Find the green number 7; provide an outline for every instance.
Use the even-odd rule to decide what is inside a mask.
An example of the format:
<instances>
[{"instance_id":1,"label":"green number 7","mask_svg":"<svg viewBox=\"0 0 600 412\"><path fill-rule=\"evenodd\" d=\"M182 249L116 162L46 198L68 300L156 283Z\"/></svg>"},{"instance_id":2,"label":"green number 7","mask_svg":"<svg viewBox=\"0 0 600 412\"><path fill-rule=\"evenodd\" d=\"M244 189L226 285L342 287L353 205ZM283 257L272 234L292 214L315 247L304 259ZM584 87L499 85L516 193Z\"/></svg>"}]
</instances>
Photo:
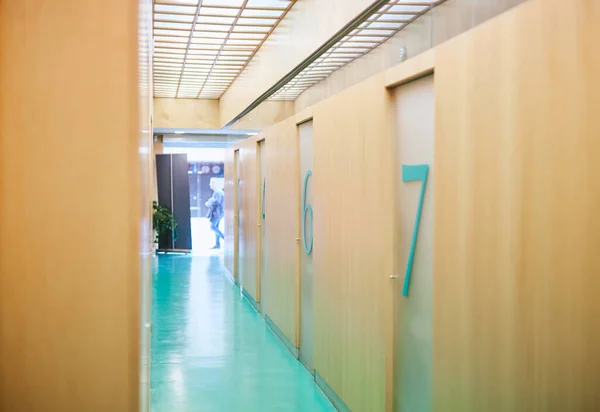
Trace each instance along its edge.
<instances>
[{"instance_id":1,"label":"green number 7","mask_svg":"<svg viewBox=\"0 0 600 412\"><path fill-rule=\"evenodd\" d=\"M408 296L408 291L416 246L419 229L419 225L422 212L423 201L426 187L429 167L428 165L402 165L402 182L416 181L420 181L422 182L419 200L414 228L407 266L405 276L402 295L404 296Z\"/></svg>"}]
</instances>

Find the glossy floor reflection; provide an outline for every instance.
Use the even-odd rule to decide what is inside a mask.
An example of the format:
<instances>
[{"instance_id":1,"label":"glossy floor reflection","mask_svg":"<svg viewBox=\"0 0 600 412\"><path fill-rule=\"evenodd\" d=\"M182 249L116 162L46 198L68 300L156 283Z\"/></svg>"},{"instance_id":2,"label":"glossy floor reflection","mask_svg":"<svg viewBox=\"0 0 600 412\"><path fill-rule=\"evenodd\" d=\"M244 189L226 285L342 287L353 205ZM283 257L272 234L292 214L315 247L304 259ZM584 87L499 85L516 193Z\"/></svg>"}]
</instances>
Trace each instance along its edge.
<instances>
[{"instance_id":1,"label":"glossy floor reflection","mask_svg":"<svg viewBox=\"0 0 600 412\"><path fill-rule=\"evenodd\" d=\"M210 256L223 254L223 249L214 250L210 249L215 245L216 241L214 232L210 228L210 221L206 218L191 218L192 246L193 247L192 254L196 256ZM224 231L224 222L221 221L219 230ZM222 241L220 246L224 246L224 241Z\"/></svg>"},{"instance_id":2,"label":"glossy floor reflection","mask_svg":"<svg viewBox=\"0 0 600 412\"><path fill-rule=\"evenodd\" d=\"M285 412L335 411L333 407L315 385L312 376L298 361L294 359L267 327L262 317L240 296L239 289L228 280L220 257L166 256L156 258L153 276L151 402L152 412L188 412L205 411L234 412L272 411Z\"/></svg>"}]
</instances>

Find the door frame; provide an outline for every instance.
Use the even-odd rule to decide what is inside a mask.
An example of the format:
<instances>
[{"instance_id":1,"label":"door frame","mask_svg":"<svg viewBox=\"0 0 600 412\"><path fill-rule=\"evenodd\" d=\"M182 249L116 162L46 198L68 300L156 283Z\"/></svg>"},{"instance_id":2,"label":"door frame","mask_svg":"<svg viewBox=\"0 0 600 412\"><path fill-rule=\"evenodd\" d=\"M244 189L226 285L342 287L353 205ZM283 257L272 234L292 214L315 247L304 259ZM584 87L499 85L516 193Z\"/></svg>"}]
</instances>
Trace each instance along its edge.
<instances>
[{"instance_id":1,"label":"door frame","mask_svg":"<svg viewBox=\"0 0 600 412\"><path fill-rule=\"evenodd\" d=\"M410 223L406 224L402 221L403 217L399 213L401 206L400 186L409 185L417 186L412 190L418 193L416 198L411 200L415 202L414 206L417 211L421 202L429 202L431 208L429 217L433 218L434 198L433 174L431 169L435 167L435 76L433 71L428 71L419 76L402 82L388 88L389 95L392 102L392 113L394 148L394 174L393 179L394 201L394 225L393 274L389 276L392 280L392 311L390 319L391 342L391 370L386 380L386 410L399 411L401 394L398 389L402 382L402 378L398 365L402 357L402 353L399 349L402 343L399 337L402 327L401 322L407 320L399 318L400 313L411 314L411 309L406 298L415 294L415 286L411 286L412 293L407 290L407 296L404 296L405 281L409 255L413 246L411 241L415 241L413 253L416 264L418 246L426 233L423 233L423 224L419 225L416 238L414 232L417 217L410 215ZM412 161L404 165L401 152L402 139L401 135L402 131L398 129L398 121L396 117L398 101L397 93L403 88L410 87L429 78L431 82L431 111L423 116L432 116L431 153L431 159L422 159L423 153L418 156L419 160L413 163ZM426 185L421 195L420 188L424 181L404 180L403 166L417 166L427 165L427 172ZM407 229L412 234L408 244L410 246L405 257L400 252L400 246L402 242L402 231ZM431 280L431 308L433 308L433 292L434 284ZM430 370L430 387L433 391L433 370ZM425 213L421 214L417 212L420 223L426 218ZM431 229L431 247L433 251L433 223ZM414 283L416 273L412 273L410 284ZM431 333L433 334L433 311L431 317ZM429 343L433 348L433 335ZM423 142L423 137L420 133L418 137ZM433 366L433 351L430 360ZM425 104L420 102L416 103L421 107ZM433 266L433 253L430 257ZM433 280L433 268L431 274ZM419 195L423 196L420 200Z\"/></svg>"},{"instance_id":2,"label":"door frame","mask_svg":"<svg viewBox=\"0 0 600 412\"><path fill-rule=\"evenodd\" d=\"M302 170L301 127L308 123L312 124L311 128L314 132L313 118L310 117L296 124L296 133L297 167L296 174L297 202L298 206L297 211L297 234L296 238L297 242L297 299L297 336L296 345L299 360L314 376L314 292L311 301L311 313L313 317L311 324L313 328L312 338L311 357L310 362L305 362L301 346L303 332L302 325L302 298L303 276L303 256L306 252L304 247L303 228L305 224L303 217L303 195L305 175ZM314 133L311 133L311 146L314 146ZM314 165L314 157L310 163ZM312 184L312 177L309 183ZM312 256L312 246L310 253ZM312 173L312 165L310 169ZM314 286L314 278L312 281Z\"/></svg>"},{"instance_id":3,"label":"door frame","mask_svg":"<svg viewBox=\"0 0 600 412\"><path fill-rule=\"evenodd\" d=\"M234 150L233 169L234 169L233 174L234 191L233 195L234 199L234 218L233 227L234 231L233 258L233 274L235 283L239 285L239 256L240 248L239 229L240 197L239 189L240 191L239 166L239 149Z\"/></svg>"},{"instance_id":4,"label":"door frame","mask_svg":"<svg viewBox=\"0 0 600 412\"><path fill-rule=\"evenodd\" d=\"M258 225L256 247L256 301L259 305L258 306L261 313L264 312L260 304L262 300L263 262L262 256L263 250L262 246L264 233L263 222L264 224L263 212L263 172L265 172L263 169L264 156L264 152L266 145L266 140L264 137L256 141L256 157L257 171L256 175L257 193L259 194L257 203L256 214Z\"/></svg>"}]
</instances>

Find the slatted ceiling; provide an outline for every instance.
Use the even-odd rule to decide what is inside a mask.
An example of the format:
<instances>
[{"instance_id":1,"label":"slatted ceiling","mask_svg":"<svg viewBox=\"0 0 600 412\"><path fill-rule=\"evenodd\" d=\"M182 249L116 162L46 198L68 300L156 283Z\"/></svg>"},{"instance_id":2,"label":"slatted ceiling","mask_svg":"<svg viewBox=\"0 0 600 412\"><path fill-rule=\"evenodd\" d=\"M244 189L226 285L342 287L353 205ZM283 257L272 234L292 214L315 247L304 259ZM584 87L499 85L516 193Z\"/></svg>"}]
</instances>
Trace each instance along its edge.
<instances>
[{"instance_id":1,"label":"slatted ceiling","mask_svg":"<svg viewBox=\"0 0 600 412\"><path fill-rule=\"evenodd\" d=\"M168 5L188 5L193 6L197 5L198 1L196 0L162 0L158 2L154 1L155 5L157 4Z\"/></svg>"},{"instance_id":2,"label":"slatted ceiling","mask_svg":"<svg viewBox=\"0 0 600 412\"><path fill-rule=\"evenodd\" d=\"M155 51L162 49L168 50L169 49L181 49L185 50L187 46L187 43L177 42L173 42L155 41Z\"/></svg>"},{"instance_id":3,"label":"slatted ceiling","mask_svg":"<svg viewBox=\"0 0 600 412\"><path fill-rule=\"evenodd\" d=\"M244 2L244 0L210 0L205 2L207 8L214 7L225 8L236 9L236 10L240 8Z\"/></svg>"},{"instance_id":4,"label":"slatted ceiling","mask_svg":"<svg viewBox=\"0 0 600 412\"><path fill-rule=\"evenodd\" d=\"M155 20L154 23L154 28L182 31L182 30L187 31L191 30L192 23L184 23L162 20Z\"/></svg>"},{"instance_id":5,"label":"slatted ceiling","mask_svg":"<svg viewBox=\"0 0 600 412\"><path fill-rule=\"evenodd\" d=\"M167 4L155 4L154 8L154 12L157 13L175 14L192 15L195 13L195 7L193 6L171 5Z\"/></svg>"},{"instance_id":6,"label":"slatted ceiling","mask_svg":"<svg viewBox=\"0 0 600 412\"><path fill-rule=\"evenodd\" d=\"M192 23L193 19L194 16L190 15L176 14L162 14L156 13L155 16L155 22L171 22L188 23Z\"/></svg>"},{"instance_id":7,"label":"slatted ceiling","mask_svg":"<svg viewBox=\"0 0 600 412\"><path fill-rule=\"evenodd\" d=\"M163 44L176 43L181 43L186 44L188 40L182 37L156 36L154 38L155 45L158 44L165 45Z\"/></svg>"},{"instance_id":8,"label":"slatted ceiling","mask_svg":"<svg viewBox=\"0 0 600 412\"><path fill-rule=\"evenodd\" d=\"M197 24L210 24L219 25L230 26L234 23L235 19L235 15L231 16L225 16L202 14L201 12L198 16Z\"/></svg>"},{"instance_id":9,"label":"slatted ceiling","mask_svg":"<svg viewBox=\"0 0 600 412\"><path fill-rule=\"evenodd\" d=\"M251 53L251 55L257 50L255 46L251 45L239 45L235 47L231 46L225 48L224 50L237 51L250 51Z\"/></svg>"},{"instance_id":10,"label":"slatted ceiling","mask_svg":"<svg viewBox=\"0 0 600 412\"><path fill-rule=\"evenodd\" d=\"M191 62L190 63L195 59L210 59L212 62L216 56L216 51L212 50L200 49L189 49L188 52L188 62ZM187 64L186 67L187 69Z\"/></svg>"},{"instance_id":11,"label":"slatted ceiling","mask_svg":"<svg viewBox=\"0 0 600 412\"><path fill-rule=\"evenodd\" d=\"M156 97L205 98L218 99L238 76L257 51L297 0L154 0L154 33L155 39L154 62L154 88Z\"/></svg>"},{"instance_id":12,"label":"slatted ceiling","mask_svg":"<svg viewBox=\"0 0 600 412\"><path fill-rule=\"evenodd\" d=\"M237 33L241 33L252 34L261 33L265 34L269 32L269 28L266 26L241 26L236 24L233 30L233 32Z\"/></svg>"},{"instance_id":13,"label":"slatted ceiling","mask_svg":"<svg viewBox=\"0 0 600 412\"><path fill-rule=\"evenodd\" d=\"M266 37L264 33L246 33L232 32L230 36L230 39L236 39L257 40L262 40Z\"/></svg>"},{"instance_id":14,"label":"slatted ceiling","mask_svg":"<svg viewBox=\"0 0 600 412\"><path fill-rule=\"evenodd\" d=\"M446 0L422 1L390 0L378 10L370 15L356 28L329 49L321 56L297 75L289 82L270 97L270 99L292 101L296 99L302 92L325 79L335 71L369 52L391 37L406 26L438 5L442 4Z\"/></svg>"},{"instance_id":15,"label":"slatted ceiling","mask_svg":"<svg viewBox=\"0 0 600 412\"><path fill-rule=\"evenodd\" d=\"M179 31L177 31L166 29L160 29L155 27L154 30L154 36L166 36L172 38L189 38L189 32L188 30L187 34Z\"/></svg>"},{"instance_id":16,"label":"slatted ceiling","mask_svg":"<svg viewBox=\"0 0 600 412\"><path fill-rule=\"evenodd\" d=\"M208 44L216 42L223 42L225 38L226 34L218 33L213 33L195 32L191 39L191 43L189 47L196 48L204 44ZM190 39L188 38L185 43L189 43Z\"/></svg>"},{"instance_id":17,"label":"slatted ceiling","mask_svg":"<svg viewBox=\"0 0 600 412\"><path fill-rule=\"evenodd\" d=\"M246 60L251 53L251 51L247 50L232 50L224 49L221 54L221 56L241 56L246 58Z\"/></svg>"},{"instance_id":18,"label":"slatted ceiling","mask_svg":"<svg viewBox=\"0 0 600 412\"><path fill-rule=\"evenodd\" d=\"M368 20L372 22L377 21L387 23L405 23L409 22L410 19L416 15L418 14L416 13L406 13L402 14L385 14L378 16L377 20Z\"/></svg>"},{"instance_id":19,"label":"slatted ceiling","mask_svg":"<svg viewBox=\"0 0 600 412\"><path fill-rule=\"evenodd\" d=\"M237 14L236 10L228 9L202 9L199 16L202 20L206 20L210 19L214 21L230 22L231 25L233 20ZM220 18L222 20L216 20Z\"/></svg>"},{"instance_id":20,"label":"slatted ceiling","mask_svg":"<svg viewBox=\"0 0 600 412\"><path fill-rule=\"evenodd\" d=\"M249 0L247 6L248 9L259 9L276 10L280 10L284 9L286 5L286 1L276 0Z\"/></svg>"},{"instance_id":21,"label":"slatted ceiling","mask_svg":"<svg viewBox=\"0 0 600 412\"><path fill-rule=\"evenodd\" d=\"M181 70L181 65L179 65L172 63L157 63L155 62L153 73L167 74L171 73L173 68L178 66Z\"/></svg>"},{"instance_id":22,"label":"slatted ceiling","mask_svg":"<svg viewBox=\"0 0 600 412\"><path fill-rule=\"evenodd\" d=\"M245 26L254 26L254 25L262 27L266 27L270 28L272 26L273 20L276 20L276 18L270 18L250 17L240 17L238 20L238 25Z\"/></svg>"},{"instance_id":23,"label":"slatted ceiling","mask_svg":"<svg viewBox=\"0 0 600 412\"><path fill-rule=\"evenodd\" d=\"M241 17L250 18L252 17L257 18L262 18L279 19L281 12L281 10L276 10L264 9L260 10L246 8L242 13Z\"/></svg>"}]
</instances>

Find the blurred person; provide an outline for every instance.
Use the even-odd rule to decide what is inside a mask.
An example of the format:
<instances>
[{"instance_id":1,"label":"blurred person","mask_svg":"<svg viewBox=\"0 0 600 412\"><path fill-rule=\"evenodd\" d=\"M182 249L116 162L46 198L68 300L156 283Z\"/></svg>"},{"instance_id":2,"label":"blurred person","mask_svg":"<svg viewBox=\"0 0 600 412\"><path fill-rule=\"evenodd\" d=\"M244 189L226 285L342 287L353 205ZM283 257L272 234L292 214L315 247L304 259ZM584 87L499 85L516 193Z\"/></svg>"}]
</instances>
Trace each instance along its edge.
<instances>
[{"instance_id":1,"label":"blurred person","mask_svg":"<svg viewBox=\"0 0 600 412\"><path fill-rule=\"evenodd\" d=\"M215 244L211 249L220 249L221 245L220 244L221 239L224 239L224 234L220 231L219 226L224 214L224 192L216 186L215 179L211 177L210 183L210 187L213 192L212 196L205 204L208 208L207 218L209 219L211 226L211 230L214 231L216 240Z\"/></svg>"}]
</instances>

